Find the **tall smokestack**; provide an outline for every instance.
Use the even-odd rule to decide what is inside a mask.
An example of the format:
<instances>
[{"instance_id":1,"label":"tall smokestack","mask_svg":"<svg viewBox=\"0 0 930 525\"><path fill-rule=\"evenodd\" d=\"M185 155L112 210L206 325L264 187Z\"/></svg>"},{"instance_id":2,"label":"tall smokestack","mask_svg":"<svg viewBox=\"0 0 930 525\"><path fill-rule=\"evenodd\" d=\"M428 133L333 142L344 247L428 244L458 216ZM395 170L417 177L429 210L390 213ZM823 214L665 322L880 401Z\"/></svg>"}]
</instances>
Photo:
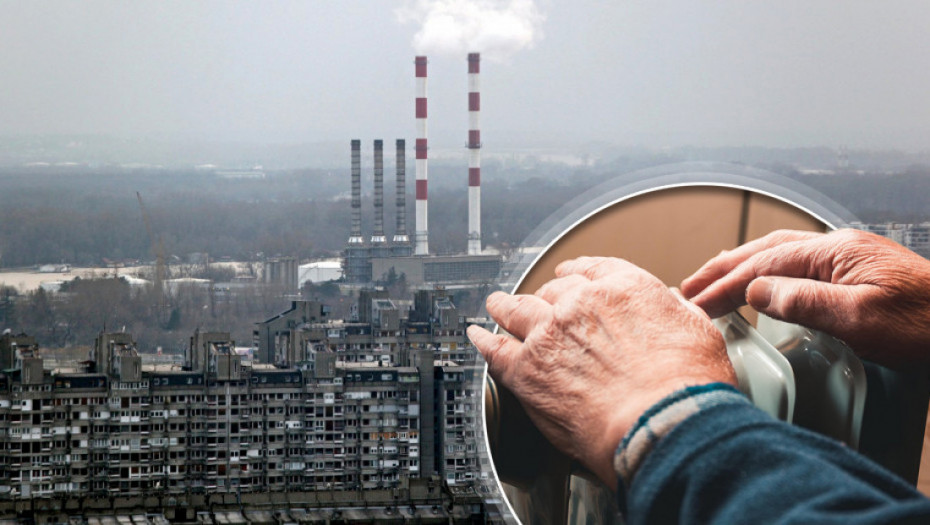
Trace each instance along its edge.
<instances>
[{"instance_id":1,"label":"tall smokestack","mask_svg":"<svg viewBox=\"0 0 930 525\"><path fill-rule=\"evenodd\" d=\"M415 59L416 94L416 119L417 135L415 147L416 159L416 214L415 237L415 255L425 255L429 253L428 242L427 191L428 169L427 152L428 148L427 141L427 57L418 55Z\"/></svg>"},{"instance_id":2,"label":"tall smokestack","mask_svg":"<svg viewBox=\"0 0 930 525\"><path fill-rule=\"evenodd\" d=\"M468 197L468 238L467 251L469 255L476 255L481 253L481 211L480 178L480 150L481 146L480 133L480 86L479 82L480 64L480 53L470 53L467 58L468 62L468 91L469 127L468 135L469 163L468 178L469 182Z\"/></svg>"},{"instance_id":3,"label":"tall smokestack","mask_svg":"<svg viewBox=\"0 0 930 525\"><path fill-rule=\"evenodd\" d=\"M353 244L359 244L363 243L361 231L361 205L360 140L355 139L351 141L351 197L352 219L352 228L348 243Z\"/></svg>"},{"instance_id":4,"label":"tall smokestack","mask_svg":"<svg viewBox=\"0 0 930 525\"><path fill-rule=\"evenodd\" d=\"M406 152L404 139L396 139L396 231L392 242L399 243L409 243L409 238L406 231L406 197L405 166Z\"/></svg>"},{"instance_id":5,"label":"tall smokestack","mask_svg":"<svg viewBox=\"0 0 930 525\"><path fill-rule=\"evenodd\" d=\"M374 221L373 234L371 238L371 243L385 243L386 239L384 234L383 219L383 141L379 139L374 141Z\"/></svg>"}]
</instances>

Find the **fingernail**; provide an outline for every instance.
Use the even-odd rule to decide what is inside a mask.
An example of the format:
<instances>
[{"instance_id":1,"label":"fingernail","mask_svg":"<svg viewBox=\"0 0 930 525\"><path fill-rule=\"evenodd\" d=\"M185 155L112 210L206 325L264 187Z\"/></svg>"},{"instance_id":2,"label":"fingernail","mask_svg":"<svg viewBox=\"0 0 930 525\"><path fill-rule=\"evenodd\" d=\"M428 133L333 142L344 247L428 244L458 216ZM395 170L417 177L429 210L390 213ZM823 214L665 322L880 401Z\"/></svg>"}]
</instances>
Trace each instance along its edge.
<instances>
[{"instance_id":1,"label":"fingernail","mask_svg":"<svg viewBox=\"0 0 930 525\"><path fill-rule=\"evenodd\" d=\"M757 278L747 289L746 299L749 304L758 310L768 307L772 299L774 284L773 279L763 278Z\"/></svg>"}]
</instances>

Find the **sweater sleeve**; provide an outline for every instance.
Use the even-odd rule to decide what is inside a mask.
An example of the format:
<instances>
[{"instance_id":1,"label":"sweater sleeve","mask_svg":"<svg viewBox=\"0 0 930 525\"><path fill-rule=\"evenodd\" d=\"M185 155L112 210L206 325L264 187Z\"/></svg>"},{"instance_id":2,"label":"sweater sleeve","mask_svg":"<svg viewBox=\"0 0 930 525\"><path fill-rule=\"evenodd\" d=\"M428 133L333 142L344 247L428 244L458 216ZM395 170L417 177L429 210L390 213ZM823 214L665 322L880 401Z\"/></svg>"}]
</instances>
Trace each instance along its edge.
<instances>
[{"instance_id":1,"label":"sweater sleeve","mask_svg":"<svg viewBox=\"0 0 930 525\"><path fill-rule=\"evenodd\" d=\"M859 454L836 441L774 419L752 405L743 397L717 385L687 389L671 396L648 411L619 447L615 464L619 479L621 501L626 503L628 523L696 523L834 523L846 525L861 523L930 523L930 501L901 479Z\"/></svg>"}]
</instances>

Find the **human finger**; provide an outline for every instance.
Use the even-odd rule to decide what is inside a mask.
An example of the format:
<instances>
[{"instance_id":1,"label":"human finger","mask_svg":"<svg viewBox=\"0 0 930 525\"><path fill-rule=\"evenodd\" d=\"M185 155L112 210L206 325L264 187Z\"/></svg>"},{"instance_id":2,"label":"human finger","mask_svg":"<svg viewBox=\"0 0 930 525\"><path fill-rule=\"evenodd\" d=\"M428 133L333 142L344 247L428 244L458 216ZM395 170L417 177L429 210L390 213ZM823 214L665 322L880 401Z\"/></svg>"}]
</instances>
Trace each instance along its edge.
<instances>
[{"instance_id":1,"label":"human finger","mask_svg":"<svg viewBox=\"0 0 930 525\"><path fill-rule=\"evenodd\" d=\"M824 259L826 253L810 242L802 240L775 246L752 255L727 274L717 280L691 299L693 303L702 308L713 318L723 315L746 303L746 289L754 279L764 276L776 276L815 279L830 281L829 261Z\"/></svg>"},{"instance_id":2,"label":"human finger","mask_svg":"<svg viewBox=\"0 0 930 525\"><path fill-rule=\"evenodd\" d=\"M487 363L489 372L492 376L501 380L504 384L508 384L513 363L518 361L522 348L522 344L511 336L500 334L494 334L483 328L476 325L470 325L466 331L469 338L482 355Z\"/></svg>"},{"instance_id":3,"label":"human finger","mask_svg":"<svg viewBox=\"0 0 930 525\"><path fill-rule=\"evenodd\" d=\"M856 323L855 314L860 308L862 296L876 286L867 284L859 285L842 285L822 282L809 279L769 276L756 279L748 286L746 296L748 303L756 310L775 319L802 325L831 334L842 338L854 328L850 323Z\"/></svg>"},{"instance_id":4,"label":"human finger","mask_svg":"<svg viewBox=\"0 0 930 525\"><path fill-rule=\"evenodd\" d=\"M532 329L539 324L548 320L551 316L552 305L539 297L532 295L512 295L501 292L495 292L489 296L486 302L488 312L498 323L501 327L521 340L525 339Z\"/></svg>"},{"instance_id":5,"label":"human finger","mask_svg":"<svg viewBox=\"0 0 930 525\"><path fill-rule=\"evenodd\" d=\"M725 250L708 261L692 275L681 282L681 293L687 298L693 298L709 286L730 272L740 264L757 253L785 243L806 240L821 237L823 233L791 230L778 230L742 245L732 250Z\"/></svg>"},{"instance_id":6,"label":"human finger","mask_svg":"<svg viewBox=\"0 0 930 525\"><path fill-rule=\"evenodd\" d=\"M555 269L556 276L563 277L573 274L577 274L592 280L638 272L645 272L641 268L623 259L611 257L580 257L575 259L561 262Z\"/></svg>"},{"instance_id":7,"label":"human finger","mask_svg":"<svg viewBox=\"0 0 930 525\"><path fill-rule=\"evenodd\" d=\"M550 280L537 290L534 295L539 297L551 304L555 304L559 299L574 291L576 291L586 284L590 283L590 280L578 274L571 274L566 276Z\"/></svg>"}]
</instances>

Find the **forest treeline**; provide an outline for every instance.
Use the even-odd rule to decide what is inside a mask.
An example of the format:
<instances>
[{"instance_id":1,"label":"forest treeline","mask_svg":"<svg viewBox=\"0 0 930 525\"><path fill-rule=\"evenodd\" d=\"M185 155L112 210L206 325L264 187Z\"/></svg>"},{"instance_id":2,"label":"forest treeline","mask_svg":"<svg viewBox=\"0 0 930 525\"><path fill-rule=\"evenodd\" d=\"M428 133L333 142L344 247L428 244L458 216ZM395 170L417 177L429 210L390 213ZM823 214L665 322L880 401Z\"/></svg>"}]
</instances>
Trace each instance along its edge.
<instances>
[{"instance_id":1,"label":"forest treeline","mask_svg":"<svg viewBox=\"0 0 930 525\"><path fill-rule=\"evenodd\" d=\"M258 260L265 256L290 255L305 258L337 255L349 236L351 215L347 176L320 171L273 173L262 179L226 179L210 173L112 172L46 173L40 170L0 171L0 268L24 267L42 264L100 265L107 261L154 260L154 246L162 240L166 256L183 259L190 253L207 253L215 260L226 258L245 261ZM576 176L569 181L524 176L515 183L500 178L484 182L483 190L483 226L486 245L513 246L565 202L600 178ZM460 189L448 184L437 184L430 194L430 247L436 253L463 252L466 244L467 192L464 182ZM393 234L395 226L393 181L386 181L384 223L389 239ZM363 234L370 236L373 210L370 188L366 187L363 203ZM414 197L407 195L407 231L414 233ZM149 238L136 192L142 196L154 239ZM444 177L440 168L433 178Z\"/></svg>"},{"instance_id":2,"label":"forest treeline","mask_svg":"<svg viewBox=\"0 0 930 525\"><path fill-rule=\"evenodd\" d=\"M134 287L121 278L105 278L77 279L65 284L59 293L48 293L42 289L20 295L8 287L0 287L0 325L15 332L23 332L35 337L42 348L90 347L100 332L127 332L133 334L141 349L151 353L160 347L167 353L177 353L183 349L194 330L225 331L241 346L251 345L253 325L284 309L288 303L280 287L266 286L244 287L230 294L221 289L193 285L180 287L169 292L161 300L152 287Z\"/></svg>"}]
</instances>

